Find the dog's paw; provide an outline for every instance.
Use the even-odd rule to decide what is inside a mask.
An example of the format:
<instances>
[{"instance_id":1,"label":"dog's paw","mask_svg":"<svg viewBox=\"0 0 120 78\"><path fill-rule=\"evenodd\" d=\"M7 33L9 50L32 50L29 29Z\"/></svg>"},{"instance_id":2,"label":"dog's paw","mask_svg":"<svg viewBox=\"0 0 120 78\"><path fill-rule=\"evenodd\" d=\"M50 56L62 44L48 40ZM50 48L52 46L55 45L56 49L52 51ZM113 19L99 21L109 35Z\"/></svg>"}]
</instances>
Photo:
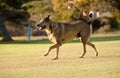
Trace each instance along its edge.
<instances>
[{"instance_id":1,"label":"dog's paw","mask_svg":"<svg viewBox=\"0 0 120 78\"><path fill-rule=\"evenodd\" d=\"M44 56L47 56L49 54L44 54Z\"/></svg>"},{"instance_id":2,"label":"dog's paw","mask_svg":"<svg viewBox=\"0 0 120 78\"><path fill-rule=\"evenodd\" d=\"M96 53L96 56L98 56L98 53Z\"/></svg>"},{"instance_id":3,"label":"dog's paw","mask_svg":"<svg viewBox=\"0 0 120 78\"><path fill-rule=\"evenodd\" d=\"M57 60L59 58L57 57L55 58L51 59L53 60Z\"/></svg>"},{"instance_id":4,"label":"dog's paw","mask_svg":"<svg viewBox=\"0 0 120 78\"><path fill-rule=\"evenodd\" d=\"M83 58L83 56L78 57L81 58Z\"/></svg>"}]
</instances>

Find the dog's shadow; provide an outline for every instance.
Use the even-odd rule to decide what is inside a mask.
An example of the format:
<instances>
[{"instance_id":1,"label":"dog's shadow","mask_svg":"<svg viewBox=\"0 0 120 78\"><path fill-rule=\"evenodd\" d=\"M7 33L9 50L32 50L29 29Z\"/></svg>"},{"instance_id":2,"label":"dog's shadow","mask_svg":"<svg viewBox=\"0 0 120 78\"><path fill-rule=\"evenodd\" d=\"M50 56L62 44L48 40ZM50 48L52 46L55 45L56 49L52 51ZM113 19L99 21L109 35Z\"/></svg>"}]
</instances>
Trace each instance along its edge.
<instances>
[{"instance_id":1,"label":"dog's shadow","mask_svg":"<svg viewBox=\"0 0 120 78\"><path fill-rule=\"evenodd\" d=\"M107 56L101 55L102 56L94 57L87 57L90 58L103 58L107 59L107 58L109 59L112 58L110 59L115 58L120 58L120 55L111 55Z\"/></svg>"}]
</instances>

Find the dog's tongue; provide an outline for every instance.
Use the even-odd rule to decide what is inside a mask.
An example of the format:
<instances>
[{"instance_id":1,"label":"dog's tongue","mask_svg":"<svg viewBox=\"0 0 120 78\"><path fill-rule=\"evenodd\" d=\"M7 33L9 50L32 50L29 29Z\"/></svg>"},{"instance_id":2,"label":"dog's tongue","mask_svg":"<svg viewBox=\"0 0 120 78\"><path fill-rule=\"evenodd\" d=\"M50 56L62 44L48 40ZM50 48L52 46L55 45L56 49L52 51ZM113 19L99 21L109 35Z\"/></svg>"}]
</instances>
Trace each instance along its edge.
<instances>
[{"instance_id":1,"label":"dog's tongue","mask_svg":"<svg viewBox=\"0 0 120 78\"><path fill-rule=\"evenodd\" d=\"M39 30L42 30L42 27L39 27Z\"/></svg>"}]
</instances>

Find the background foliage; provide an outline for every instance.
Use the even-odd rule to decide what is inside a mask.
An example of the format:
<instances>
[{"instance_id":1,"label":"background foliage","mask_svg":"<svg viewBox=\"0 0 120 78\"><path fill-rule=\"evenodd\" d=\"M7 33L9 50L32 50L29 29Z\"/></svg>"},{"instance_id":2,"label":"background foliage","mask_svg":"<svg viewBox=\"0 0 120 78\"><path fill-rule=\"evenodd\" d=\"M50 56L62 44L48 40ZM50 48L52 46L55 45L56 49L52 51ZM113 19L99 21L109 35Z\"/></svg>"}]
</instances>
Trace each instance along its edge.
<instances>
[{"instance_id":1,"label":"background foliage","mask_svg":"<svg viewBox=\"0 0 120 78\"><path fill-rule=\"evenodd\" d=\"M2 17L7 28L9 32L12 36L21 36L26 35L27 31L27 26L30 22L33 27L33 34L37 34L37 30L35 28L35 23L39 21L39 19L49 14L53 15L52 16L51 19L55 21L70 22L76 20L78 20L80 15L83 11L85 11L89 12L91 10L99 11L100 13L103 12L109 11L112 15L113 16L109 18L111 19L107 19L110 21L110 25L112 22L112 27L109 27L113 29L116 28L120 28L120 0L0 0L0 14ZM0 34L1 35L2 35L1 31ZM70 6L70 8L67 7ZM112 21L115 20L115 22Z\"/></svg>"}]
</instances>

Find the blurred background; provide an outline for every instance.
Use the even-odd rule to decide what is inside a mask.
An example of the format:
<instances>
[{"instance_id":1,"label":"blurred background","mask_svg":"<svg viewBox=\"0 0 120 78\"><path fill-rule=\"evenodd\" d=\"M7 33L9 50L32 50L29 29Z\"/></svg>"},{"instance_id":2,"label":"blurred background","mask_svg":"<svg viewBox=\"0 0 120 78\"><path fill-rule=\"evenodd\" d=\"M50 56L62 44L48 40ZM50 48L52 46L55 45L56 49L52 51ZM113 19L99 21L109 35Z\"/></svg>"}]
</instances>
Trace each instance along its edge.
<instances>
[{"instance_id":1,"label":"blurred background","mask_svg":"<svg viewBox=\"0 0 120 78\"><path fill-rule=\"evenodd\" d=\"M104 34L117 32L118 34L120 31L120 0L0 0L0 36L2 40L10 41L14 39L11 38L14 37L27 36L28 29L28 25L30 24L32 28L31 31L31 35L34 36L39 36L46 35L44 31L40 31L36 28L35 24L43 17L47 16L49 13L51 16L51 20L61 22L71 22L77 20L83 20L86 22L88 22L89 17L91 20L92 20L93 32L94 33L99 33ZM89 16L91 15L89 14L93 14L91 18Z\"/></svg>"}]
</instances>

